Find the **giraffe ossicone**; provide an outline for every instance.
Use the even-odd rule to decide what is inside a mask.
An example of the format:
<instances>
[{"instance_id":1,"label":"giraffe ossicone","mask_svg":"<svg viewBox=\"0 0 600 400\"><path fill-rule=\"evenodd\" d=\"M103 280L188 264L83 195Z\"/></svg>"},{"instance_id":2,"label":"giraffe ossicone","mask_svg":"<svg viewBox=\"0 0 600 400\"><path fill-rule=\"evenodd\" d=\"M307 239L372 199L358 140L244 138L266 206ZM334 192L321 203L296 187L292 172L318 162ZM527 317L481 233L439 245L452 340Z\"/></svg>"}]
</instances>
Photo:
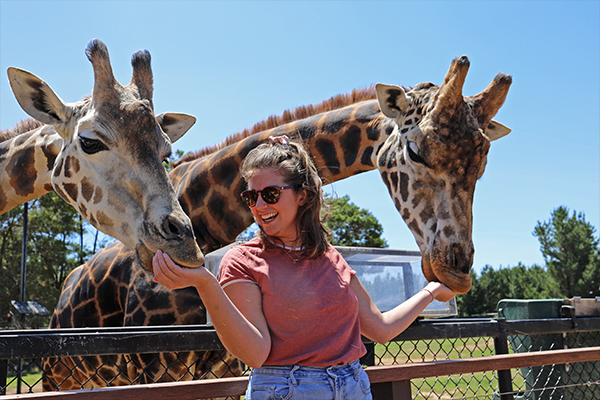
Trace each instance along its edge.
<instances>
[{"instance_id":1,"label":"giraffe ossicone","mask_svg":"<svg viewBox=\"0 0 600 400\"><path fill-rule=\"evenodd\" d=\"M195 116L179 113L164 113L155 116L152 103L153 81L149 52L142 50L132 56L133 75L130 83L123 87L114 77L107 48L101 40L94 39L87 45L86 54L94 69L94 85L92 95L74 103L66 103L39 77L22 69L10 67L7 72L14 95L23 109L32 117L45 125L0 143L0 170L6 172L0 183L0 213L54 190L66 201L77 209L80 214L96 228L120 241L133 250L141 263L150 266L153 254L159 249L166 251L183 266L197 267L203 264L204 257L196 243L189 217L181 209L162 161L171 155L172 143L188 131L195 122Z\"/></svg>"}]
</instances>

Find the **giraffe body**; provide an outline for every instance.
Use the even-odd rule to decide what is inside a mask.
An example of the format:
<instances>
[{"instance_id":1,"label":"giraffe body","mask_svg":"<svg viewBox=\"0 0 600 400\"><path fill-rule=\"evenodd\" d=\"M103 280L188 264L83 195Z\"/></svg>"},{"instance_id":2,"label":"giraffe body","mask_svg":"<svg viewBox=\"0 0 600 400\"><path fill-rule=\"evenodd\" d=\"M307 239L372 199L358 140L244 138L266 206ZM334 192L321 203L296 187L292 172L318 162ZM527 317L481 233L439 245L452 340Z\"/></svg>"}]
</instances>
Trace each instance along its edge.
<instances>
[{"instance_id":1,"label":"giraffe body","mask_svg":"<svg viewBox=\"0 0 600 400\"><path fill-rule=\"evenodd\" d=\"M184 160L171 171L170 175L183 209L191 218L198 244L205 253L232 242L253 220L250 212L238 196L245 186L239 174L239 165L247 153L270 136L284 134L302 139L313 157L326 184L366 171L378 168L397 208L422 249L424 273L428 279L447 281L456 291L466 291L470 285L468 257L460 255L471 251L471 211L474 183L483 172L490 140L506 135L510 130L491 120L504 100L511 79L501 75L502 87L493 106L481 103L486 93L466 98L456 95L451 100L454 113L447 111L443 116L439 105L449 101L445 85L421 84L410 90L394 86L377 86L377 100L367 100L264 130L192 160ZM70 279L63 290L60 302L52 318L51 327L81 326L74 318L76 309L95 304L96 312L107 321L110 316L119 315L125 325L152 325L187 324L191 321L206 322L205 311L197 294L186 291L170 291L152 282L148 271L132 260L131 252L118 243L99 252L81 267L85 279ZM78 287L88 284L90 276L121 276L123 270L131 271L129 280L121 278L108 283L126 292L127 302L99 303L95 290L82 297L73 297ZM445 80L455 75L456 59ZM56 382L65 377L52 370ZM161 298L160 307L155 307L157 298ZM439 127L442 137L437 137ZM450 189L450 194L440 189ZM114 384L128 384L124 381Z\"/></svg>"},{"instance_id":2,"label":"giraffe body","mask_svg":"<svg viewBox=\"0 0 600 400\"><path fill-rule=\"evenodd\" d=\"M0 212L4 212L53 190L76 209L84 218L101 231L116 238L135 251L141 262L150 265L155 250L169 248L182 265L193 267L202 266L203 256L196 245L190 221L179 205L162 162L171 152L171 143L183 135L195 123L195 118L186 114L166 113L154 116L152 100L152 75L149 52L140 50L132 56L133 76L131 83L125 86L118 83L113 75L107 48L100 40L91 40L85 51L94 68L95 80L92 96L75 103L65 103L42 79L27 71L12 67L8 69L9 82L21 107L40 123L24 123L8 135L4 131L5 140L0 143L0 168L3 178L0 182Z\"/></svg>"}]
</instances>

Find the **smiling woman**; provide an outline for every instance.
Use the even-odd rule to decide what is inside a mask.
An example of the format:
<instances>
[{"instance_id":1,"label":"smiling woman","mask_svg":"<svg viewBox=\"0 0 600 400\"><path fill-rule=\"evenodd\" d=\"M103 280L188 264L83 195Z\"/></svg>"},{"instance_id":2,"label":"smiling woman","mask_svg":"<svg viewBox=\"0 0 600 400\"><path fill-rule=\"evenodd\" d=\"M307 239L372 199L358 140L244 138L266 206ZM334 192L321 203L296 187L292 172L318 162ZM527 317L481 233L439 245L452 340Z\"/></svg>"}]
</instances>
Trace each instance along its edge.
<instances>
[{"instance_id":1,"label":"smiling woman","mask_svg":"<svg viewBox=\"0 0 600 400\"><path fill-rule=\"evenodd\" d=\"M170 289L194 286L200 295L223 344L231 353L253 368L246 396L248 400L284 398L295 399L371 399L369 380L358 360L366 353L360 334L379 342L386 342L404 330L435 299L448 302L455 293L439 282L432 282L404 303L385 313L379 311L349 265L327 239L328 232L321 219L320 211L323 203L322 182L309 154L301 143L279 135L249 151L242 164L241 172L249 187L241 195L260 229L258 237L228 250L221 261L218 280L205 268L185 269L175 264L167 254L159 251L153 260L155 280Z\"/></svg>"}]
</instances>

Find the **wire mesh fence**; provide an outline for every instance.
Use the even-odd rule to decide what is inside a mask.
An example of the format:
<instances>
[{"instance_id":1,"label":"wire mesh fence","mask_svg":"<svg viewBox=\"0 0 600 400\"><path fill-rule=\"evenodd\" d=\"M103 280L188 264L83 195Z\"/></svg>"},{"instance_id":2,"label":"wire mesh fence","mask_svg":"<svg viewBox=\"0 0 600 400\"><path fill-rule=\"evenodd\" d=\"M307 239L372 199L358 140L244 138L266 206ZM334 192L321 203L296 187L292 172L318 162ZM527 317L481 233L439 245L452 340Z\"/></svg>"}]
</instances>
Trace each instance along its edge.
<instances>
[{"instance_id":1,"label":"wire mesh fence","mask_svg":"<svg viewBox=\"0 0 600 400\"><path fill-rule=\"evenodd\" d=\"M248 374L249 370L223 350L213 331L205 328L197 332L193 326L174 334L173 327L156 327L150 332L140 330L100 331L90 338L90 333L73 330L66 336L50 330L9 332L0 332L0 394L8 394L135 384L200 379L211 379ZM362 360L364 365L388 365L440 360L466 359L505 353L533 352L543 350L600 346L600 318L580 318L577 329L569 319L518 321L491 320L420 321L394 340L384 345L365 342L370 353ZM600 361L515 369L510 371L510 387L502 387L499 371L494 371L493 365L485 372L418 379L411 380L413 399L476 399L559 400L600 399Z\"/></svg>"}]
</instances>

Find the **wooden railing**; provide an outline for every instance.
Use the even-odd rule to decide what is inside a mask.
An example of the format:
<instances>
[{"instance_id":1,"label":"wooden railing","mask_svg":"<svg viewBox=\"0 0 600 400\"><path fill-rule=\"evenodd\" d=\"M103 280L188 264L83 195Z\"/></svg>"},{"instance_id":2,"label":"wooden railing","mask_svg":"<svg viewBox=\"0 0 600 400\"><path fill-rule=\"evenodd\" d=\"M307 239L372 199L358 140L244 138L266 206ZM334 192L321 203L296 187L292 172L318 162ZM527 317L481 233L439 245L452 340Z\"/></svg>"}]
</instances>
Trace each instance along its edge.
<instances>
[{"instance_id":1,"label":"wooden railing","mask_svg":"<svg viewBox=\"0 0 600 400\"><path fill-rule=\"evenodd\" d=\"M447 376L496 370L508 370L516 368L593 361L600 361L600 347L590 347L588 348L545 351L515 354L500 355L472 358L413 363L404 365L374 366L366 369L372 384L373 400L395 400L412 398L410 380L438 376ZM248 377L207 380L105 388L86 390L24 394L3 396L2 400L116 400L142 399L147 400L188 400L243 395L248 383ZM513 399L512 393L499 393L502 400Z\"/></svg>"}]
</instances>

